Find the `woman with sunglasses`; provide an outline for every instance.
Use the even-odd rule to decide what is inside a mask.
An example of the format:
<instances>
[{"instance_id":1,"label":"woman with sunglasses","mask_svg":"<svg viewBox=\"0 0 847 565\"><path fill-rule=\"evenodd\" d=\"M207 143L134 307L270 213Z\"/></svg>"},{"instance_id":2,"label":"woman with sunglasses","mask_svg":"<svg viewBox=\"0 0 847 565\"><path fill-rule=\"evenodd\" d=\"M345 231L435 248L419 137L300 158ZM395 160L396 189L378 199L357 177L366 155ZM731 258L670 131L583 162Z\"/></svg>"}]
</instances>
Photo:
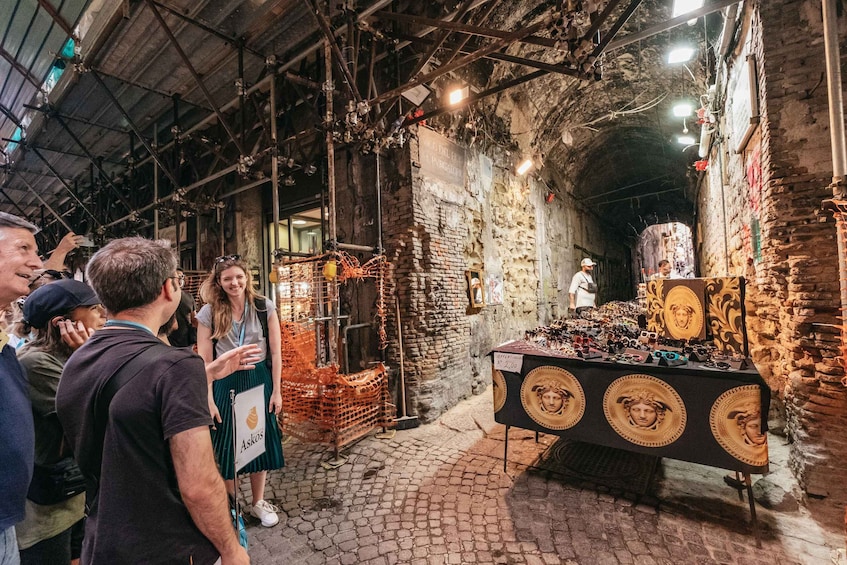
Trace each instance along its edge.
<instances>
[{"instance_id":1,"label":"woman with sunglasses","mask_svg":"<svg viewBox=\"0 0 847 565\"><path fill-rule=\"evenodd\" d=\"M18 357L27 374L35 426L35 456L36 470L29 490L24 521L16 526L22 564L67 564L78 559L81 551L85 497L84 492L65 499L61 496L44 498L51 487L50 478L43 475L46 471L72 455L64 444L64 433L56 414L55 397L64 365L71 353L106 322L105 312L93 290L86 283L65 279L38 288L27 298L23 306L23 316L26 333L32 332L33 339L20 349Z\"/></svg>"},{"instance_id":2,"label":"woman with sunglasses","mask_svg":"<svg viewBox=\"0 0 847 565\"><path fill-rule=\"evenodd\" d=\"M232 418L229 391L234 389L237 394L260 385L264 386L266 412L275 416L266 419L265 440L265 452L245 466L240 472L250 474L252 497L252 514L261 520L262 526L271 527L278 523L278 509L264 499L267 470L283 468L284 463L280 433L276 418L281 409L280 379L282 358L280 325L273 302L255 292L247 265L237 254L217 258L213 269L200 288L200 295L205 304L196 316L198 321L197 338L198 352L207 364L217 357L242 345L259 344L262 355L255 363L255 369L238 371L223 379L213 382L210 387L210 409L216 424L213 433L213 444L218 463L230 494L235 492L233 469L234 460Z\"/></svg>"}]
</instances>

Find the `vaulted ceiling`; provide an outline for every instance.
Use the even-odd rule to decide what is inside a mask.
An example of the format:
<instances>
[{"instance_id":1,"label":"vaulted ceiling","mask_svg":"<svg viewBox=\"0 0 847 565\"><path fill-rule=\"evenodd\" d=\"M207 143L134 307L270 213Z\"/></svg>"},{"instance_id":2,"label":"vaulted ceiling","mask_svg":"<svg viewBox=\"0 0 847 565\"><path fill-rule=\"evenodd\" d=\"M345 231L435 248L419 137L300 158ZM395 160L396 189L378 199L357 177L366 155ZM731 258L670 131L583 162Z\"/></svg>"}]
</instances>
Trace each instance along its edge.
<instances>
[{"instance_id":1,"label":"vaulted ceiling","mask_svg":"<svg viewBox=\"0 0 847 565\"><path fill-rule=\"evenodd\" d=\"M67 224L105 235L125 233L144 224L154 206L165 212L211 209L219 199L237 190L264 182L270 170L270 76L275 76L278 143L285 175L295 178L320 160L325 129L332 128L338 141L366 149L396 144L402 128L420 119L468 143L496 144L545 161L538 173L556 192L569 193L590 211L636 227L669 219L691 220L693 209L690 177L697 148L685 149L675 141L684 123L671 115L671 105L685 98L697 109L707 84L709 42L715 41L726 0L707 1L693 27L671 17L671 0L441 0L437 1L387 0L328 2L314 0L13 0L0 5L0 78L0 134L4 160L0 208L51 226L57 237ZM699 47L700 58L685 66L669 67L663 61L670 47L683 41ZM457 107L448 107L440 96L456 82L470 85L471 98ZM416 114L402 93L421 83L434 92ZM58 66L66 70L49 94L41 85ZM326 60L333 61L333 92L324 90ZM72 31L77 43L74 56L61 51ZM332 96L335 122L324 122L326 102ZM9 141L20 128L26 135L15 144ZM334 37L332 54L324 48L326 37ZM690 119L686 124L696 138L699 131Z\"/></svg>"}]
</instances>

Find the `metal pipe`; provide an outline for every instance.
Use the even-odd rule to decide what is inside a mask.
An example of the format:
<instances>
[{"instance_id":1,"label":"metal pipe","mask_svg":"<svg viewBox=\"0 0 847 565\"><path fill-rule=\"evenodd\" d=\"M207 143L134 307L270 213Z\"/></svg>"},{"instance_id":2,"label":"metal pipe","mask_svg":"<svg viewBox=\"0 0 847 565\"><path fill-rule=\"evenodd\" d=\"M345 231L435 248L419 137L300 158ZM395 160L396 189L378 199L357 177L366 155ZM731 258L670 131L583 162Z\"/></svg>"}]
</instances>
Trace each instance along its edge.
<instances>
[{"instance_id":1,"label":"metal pipe","mask_svg":"<svg viewBox=\"0 0 847 565\"><path fill-rule=\"evenodd\" d=\"M348 336L349 331L354 329L369 328L374 325L371 323L359 323L361 324L345 325L343 332L343 339L342 337L344 352L344 362L345 374L350 374L349 365L349 359Z\"/></svg>"},{"instance_id":2,"label":"metal pipe","mask_svg":"<svg viewBox=\"0 0 847 565\"><path fill-rule=\"evenodd\" d=\"M73 232L74 231L58 212L55 211L39 194L35 189L22 175L18 174L18 176L26 186L33 194L53 215L68 231Z\"/></svg>"},{"instance_id":3,"label":"metal pipe","mask_svg":"<svg viewBox=\"0 0 847 565\"><path fill-rule=\"evenodd\" d=\"M64 187L77 203L94 221L96 226L100 226L102 225L71 188L69 184L63 179L37 148L27 145L27 146L45 165L56 178Z\"/></svg>"},{"instance_id":4,"label":"metal pipe","mask_svg":"<svg viewBox=\"0 0 847 565\"><path fill-rule=\"evenodd\" d=\"M278 134L277 130L276 87L276 75L272 73L270 85L270 101L269 105L270 115L271 160L272 172L271 170L272 192L272 208L273 226L274 224L272 245L274 251L279 250L279 210L280 206L279 201L279 173L278 156L279 150L277 142L277 138Z\"/></svg>"},{"instance_id":5,"label":"metal pipe","mask_svg":"<svg viewBox=\"0 0 847 565\"><path fill-rule=\"evenodd\" d=\"M266 183L272 180L268 178L264 178L240 187L230 192L224 194L217 197L218 200L222 200L251 189Z\"/></svg>"},{"instance_id":6,"label":"metal pipe","mask_svg":"<svg viewBox=\"0 0 847 565\"><path fill-rule=\"evenodd\" d=\"M185 52L179 44L173 33L158 10L153 0L146 0L147 5L153 13L160 26L166 34L170 42L188 69L207 101L214 111L217 116L219 121L237 148L241 156L246 154L240 142L232 131L220 110Z\"/></svg>"},{"instance_id":7,"label":"metal pipe","mask_svg":"<svg viewBox=\"0 0 847 565\"><path fill-rule=\"evenodd\" d=\"M114 184L109 176L88 149L82 142L73 132L61 116L57 114L51 115L59 124L74 142L80 147L83 152L89 159L91 163L98 171L108 185L109 185L113 192L128 211L132 212L132 206L123 196Z\"/></svg>"},{"instance_id":8,"label":"metal pipe","mask_svg":"<svg viewBox=\"0 0 847 565\"><path fill-rule=\"evenodd\" d=\"M845 136L840 63L840 50L838 38L838 26L835 0L823 0L822 8L827 76L827 82L833 167L832 188L833 197L842 201L845 197L845 163L847 159L845 152ZM839 271L840 303L842 318L847 312L847 240L847 228L843 213L837 213L836 236ZM847 343L847 325L841 324L842 355L843 353L843 344Z\"/></svg>"},{"instance_id":9,"label":"metal pipe","mask_svg":"<svg viewBox=\"0 0 847 565\"><path fill-rule=\"evenodd\" d=\"M108 87L107 87L97 71L92 70L88 73L94 77L96 81L105 92L112 103L116 107L127 122L130 127L145 147L150 154L152 158L156 160L163 172L173 184L174 189L179 188L179 183L175 177L162 161L160 156L154 151L147 140L142 136L141 132L135 123Z\"/></svg>"},{"instance_id":10,"label":"metal pipe","mask_svg":"<svg viewBox=\"0 0 847 565\"><path fill-rule=\"evenodd\" d=\"M318 6L313 1L309 0L309 5L318 25L325 37L326 43L335 59L348 85L350 91L357 102L361 102L362 98L355 83L355 80L351 74L343 55L335 40L335 37L325 16L320 11Z\"/></svg>"},{"instance_id":11,"label":"metal pipe","mask_svg":"<svg viewBox=\"0 0 847 565\"><path fill-rule=\"evenodd\" d=\"M375 171L376 213L377 241L376 254L384 254L383 242L382 221L381 185L380 177L381 171L380 163L381 159L380 151L376 150L376 156Z\"/></svg>"},{"instance_id":12,"label":"metal pipe","mask_svg":"<svg viewBox=\"0 0 847 565\"><path fill-rule=\"evenodd\" d=\"M181 190L182 194L186 194L196 188L204 185L237 170L238 164L230 166L186 187ZM141 213L156 207L160 204L172 200L176 191L157 199L147 205L136 210L137 213ZM133 215L128 215L107 224L107 228L123 222L130 218ZM270 179L264 179L260 182L266 182Z\"/></svg>"},{"instance_id":13,"label":"metal pipe","mask_svg":"<svg viewBox=\"0 0 847 565\"><path fill-rule=\"evenodd\" d=\"M372 246L367 246L354 244L342 243L336 243L335 246L339 249L351 251L368 252L376 254L376 249Z\"/></svg>"},{"instance_id":14,"label":"metal pipe","mask_svg":"<svg viewBox=\"0 0 847 565\"><path fill-rule=\"evenodd\" d=\"M327 40L324 51L325 79L326 113L325 118L327 161L327 181L329 198L330 218L330 242L337 243L337 221L336 198L333 126L334 116L333 95L332 50ZM339 323L338 316L339 298L337 277L328 282L330 315L332 319L328 332L329 340L329 360L330 365L337 363L338 355L338 333Z\"/></svg>"},{"instance_id":15,"label":"metal pipe","mask_svg":"<svg viewBox=\"0 0 847 565\"><path fill-rule=\"evenodd\" d=\"M835 0L823 0L822 6L824 29L824 40L827 75L827 89L829 104L829 121L831 136L833 168L833 195L837 198L845 198L844 176L847 169L847 153L845 153L845 135L840 58L840 49L838 41L838 24L835 5Z\"/></svg>"},{"instance_id":16,"label":"metal pipe","mask_svg":"<svg viewBox=\"0 0 847 565\"><path fill-rule=\"evenodd\" d=\"M159 196L159 168L158 161L154 161L153 166L153 201L157 203ZM159 238L159 212L158 207L154 207L153 215L154 240ZM153 138L153 145L154 149L158 150L158 123L154 123Z\"/></svg>"}]
</instances>

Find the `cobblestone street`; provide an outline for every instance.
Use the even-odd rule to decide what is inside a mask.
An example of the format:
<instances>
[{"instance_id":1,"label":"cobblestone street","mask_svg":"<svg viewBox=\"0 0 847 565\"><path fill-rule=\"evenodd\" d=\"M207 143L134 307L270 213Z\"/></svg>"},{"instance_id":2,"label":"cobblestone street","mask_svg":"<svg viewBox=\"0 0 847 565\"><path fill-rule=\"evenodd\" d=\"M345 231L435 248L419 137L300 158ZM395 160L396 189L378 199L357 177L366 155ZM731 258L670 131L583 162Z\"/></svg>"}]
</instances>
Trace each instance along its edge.
<instances>
[{"instance_id":1,"label":"cobblestone street","mask_svg":"<svg viewBox=\"0 0 847 565\"><path fill-rule=\"evenodd\" d=\"M503 444L505 428L492 420L490 392L462 403L432 424L400 432L390 439L379 439L372 434L343 452L350 459L339 468L327 470L321 465L333 456L325 446L306 445L294 440L285 443L286 469L269 475L267 498L281 506L280 525L266 530L249 516L250 554L255 564L440 564L487 563L544 565L722 563L751 565L847 563L836 551L845 545L833 513L826 517L827 525L817 522L807 508L797 505L779 511L758 507L763 547L757 550L749 519L749 509L723 481L723 471L683 462L664 460L649 494L641 498L601 486L564 480L563 476L530 467L557 438L543 434L537 444L533 432L512 428L509 437L509 463L503 472ZM772 445L772 476L781 477L783 450ZM242 480L242 493L249 493L248 481ZM772 444L782 439L771 436Z\"/></svg>"}]
</instances>

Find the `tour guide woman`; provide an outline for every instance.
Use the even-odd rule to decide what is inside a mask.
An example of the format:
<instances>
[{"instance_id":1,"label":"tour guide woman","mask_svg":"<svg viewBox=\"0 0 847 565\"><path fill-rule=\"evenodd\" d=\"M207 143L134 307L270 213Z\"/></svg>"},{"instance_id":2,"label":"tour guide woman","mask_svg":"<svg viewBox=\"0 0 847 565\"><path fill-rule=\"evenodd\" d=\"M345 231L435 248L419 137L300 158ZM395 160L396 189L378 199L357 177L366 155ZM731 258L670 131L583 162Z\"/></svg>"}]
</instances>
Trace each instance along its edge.
<instances>
[{"instance_id":1,"label":"tour guide woman","mask_svg":"<svg viewBox=\"0 0 847 565\"><path fill-rule=\"evenodd\" d=\"M198 322L197 343L199 355L208 363L218 356L241 345L258 344L263 354L253 370L238 371L227 377L213 382L210 387L210 410L216 423L212 438L217 461L230 493L235 493L233 472L232 419L229 390L234 389L236 394L263 384L268 413L279 414L281 407L280 379L281 369L281 336L278 318L272 301L255 293L246 263L237 254L217 258L213 269L200 288L200 295L205 304L196 316ZM267 471L284 467L280 432L275 416L266 419L265 452L239 471L250 475L252 494L252 514L261 520L262 526L271 527L278 523L278 508L264 500L264 494Z\"/></svg>"}]
</instances>

